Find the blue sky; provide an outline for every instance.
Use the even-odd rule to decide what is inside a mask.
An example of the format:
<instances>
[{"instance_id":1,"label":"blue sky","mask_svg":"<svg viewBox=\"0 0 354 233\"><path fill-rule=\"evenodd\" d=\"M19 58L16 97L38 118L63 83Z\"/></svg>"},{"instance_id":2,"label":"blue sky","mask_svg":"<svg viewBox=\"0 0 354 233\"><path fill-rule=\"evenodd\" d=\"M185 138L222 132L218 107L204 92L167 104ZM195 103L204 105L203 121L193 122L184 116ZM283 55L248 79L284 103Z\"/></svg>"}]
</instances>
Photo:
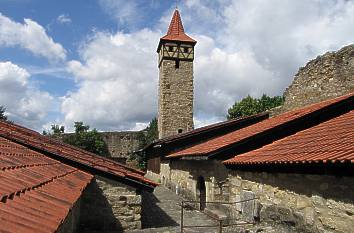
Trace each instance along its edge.
<instances>
[{"instance_id":1,"label":"blue sky","mask_svg":"<svg viewBox=\"0 0 354 233\"><path fill-rule=\"evenodd\" d=\"M157 0L50 0L0 0L0 105L4 105L11 120L39 131L49 128L51 124L62 124L70 131L74 121L83 121L100 130L134 130L144 128L147 122L157 114L157 89L158 73L156 61L156 48L159 38L165 34L175 6L175 1ZM315 0L301 0L297 1L285 0L183 0L178 4L187 33L197 40L195 67L195 94L194 113L196 127L225 119L226 111L234 102L249 94L257 97L265 93L269 95L280 95L291 82L296 71L308 61L327 51L335 50L354 42L354 2L342 0L319 1Z\"/></svg>"}]
</instances>

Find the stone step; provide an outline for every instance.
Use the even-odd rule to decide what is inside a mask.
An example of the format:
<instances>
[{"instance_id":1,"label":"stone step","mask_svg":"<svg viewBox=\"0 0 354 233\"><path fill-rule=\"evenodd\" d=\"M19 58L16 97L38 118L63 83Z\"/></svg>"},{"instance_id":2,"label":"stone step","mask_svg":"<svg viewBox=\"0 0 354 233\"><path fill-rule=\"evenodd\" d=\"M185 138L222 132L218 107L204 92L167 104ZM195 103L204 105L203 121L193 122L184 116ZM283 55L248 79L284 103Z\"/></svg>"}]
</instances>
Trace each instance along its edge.
<instances>
[{"instance_id":1,"label":"stone step","mask_svg":"<svg viewBox=\"0 0 354 233\"><path fill-rule=\"evenodd\" d=\"M228 217L225 212L219 209L214 209L206 208L204 211L204 213L212 218L217 220L221 220L225 221Z\"/></svg>"}]
</instances>

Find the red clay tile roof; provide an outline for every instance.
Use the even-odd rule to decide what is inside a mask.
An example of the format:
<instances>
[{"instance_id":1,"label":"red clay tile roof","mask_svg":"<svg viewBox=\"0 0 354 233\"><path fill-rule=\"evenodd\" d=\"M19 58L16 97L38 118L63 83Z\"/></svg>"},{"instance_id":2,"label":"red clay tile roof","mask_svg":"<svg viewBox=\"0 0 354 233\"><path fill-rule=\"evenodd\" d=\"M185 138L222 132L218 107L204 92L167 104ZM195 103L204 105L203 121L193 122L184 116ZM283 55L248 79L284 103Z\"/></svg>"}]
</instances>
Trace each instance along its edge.
<instances>
[{"instance_id":1,"label":"red clay tile roof","mask_svg":"<svg viewBox=\"0 0 354 233\"><path fill-rule=\"evenodd\" d=\"M325 107L330 106L337 103L350 98L354 96L354 93L352 93L347 95L315 104L299 109L287 112L260 122L256 124L235 131L220 137L215 138L180 151L171 154L166 158L178 158L188 156L205 156L218 150L223 148L250 138L251 137L271 129L277 127L306 116Z\"/></svg>"},{"instance_id":2,"label":"red clay tile roof","mask_svg":"<svg viewBox=\"0 0 354 233\"><path fill-rule=\"evenodd\" d=\"M354 163L354 110L344 114L292 135L276 141L261 148L239 155L223 162L227 165L233 165L240 166L244 165L275 164L322 163L334 163L338 162L343 163L347 162Z\"/></svg>"},{"instance_id":3,"label":"red clay tile roof","mask_svg":"<svg viewBox=\"0 0 354 233\"><path fill-rule=\"evenodd\" d=\"M213 124L199 128L179 134L174 135L163 138L155 141L144 148L145 153L148 158L159 156L160 157L164 157L164 156L186 147L194 145L201 142L209 140L239 129L269 118L269 113L262 113L256 115L229 120ZM159 150L162 146L163 150Z\"/></svg>"},{"instance_id":4,"label":"red clay tile roof","mask_svg":"<svg viewBox=\"0 0 354 233\"><path fill-rule=\"evenodd\" d=\"M167 34L163 37L160 39L163 40L180 41L196 43L196 41L187 35L185 34L181 18L178 10L176 9L173 15Z\"/></svg>"},{"instance_id":5,"label":"red clay tile roof","mask_svg":"<svg viewBox=\"0 0 354 233\"><path fill-rule=\"evenodd\" d=\"M77 169L66 165L28 148L1 137L0 139L0 232L55 232L62 223L75 203L81 195L83 191L93 178L93 176Z\"/></svg>"},{"instance_id":6,"label":"red clay tile roof","mask_svg":"<svg viewBox=\"0 0 354 233\"><path fill-rule=\"evenodd\" d=\"M198 128L193 130L178 134L170 136L160 139L155 142L155 144L165 143L166 142L178 140L182 138L186 138L192 136L197 136L203 133L220 129L225 127L229 127L235 125L244 124L242 123L247 123L247 121L257 119L262 120L269 117L269 113L262 113L260 114L254 115L252 116L242 117L221 122L213 124Z\"/></svg>"},{"instance_id":7,"label":"red clay tile roof","mask_svg":"<svg viewBox=\"0 0 354 233\"><path fill-rule=\"evenodd\" d=\"M133 184L146 188L151 191L158 185L145 177L144 176L144 172L134 169L107 158L101 157L94 154L70 145L63 143L60 141L42 135L37 132L28 129L5 121L0 121L0 136L1 136L15 142L45 153L55 159L68 162L72 166L84 167L91 172L107 175L113 178L119 178L122 182L126 181Z\"/></svg>"}]
</instances>

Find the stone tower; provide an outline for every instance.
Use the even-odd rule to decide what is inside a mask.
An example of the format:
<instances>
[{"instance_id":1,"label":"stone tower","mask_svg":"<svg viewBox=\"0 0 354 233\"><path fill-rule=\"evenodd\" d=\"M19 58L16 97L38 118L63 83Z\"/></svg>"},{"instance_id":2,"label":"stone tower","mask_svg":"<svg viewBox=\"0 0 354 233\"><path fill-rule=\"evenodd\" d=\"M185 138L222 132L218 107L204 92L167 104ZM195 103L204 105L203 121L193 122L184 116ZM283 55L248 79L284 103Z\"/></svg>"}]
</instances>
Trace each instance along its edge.
<instances>
[{"instance_id":1,"label":"stone tower","mask_svg":"<svg viewBox=\"0 0 354 233\"><path fill-rule=\"evenodd\" d=\"M194 126L193 125L193 71L194 49L196 42L192 38L185 34L179 11L176 9L173 15L167 34L161 38L157 50L159 57L158 61L159 73L159 92L158 115L158 124L159 138L162 138L180 133L192 130Z\"/></svg>"}]
</instances>

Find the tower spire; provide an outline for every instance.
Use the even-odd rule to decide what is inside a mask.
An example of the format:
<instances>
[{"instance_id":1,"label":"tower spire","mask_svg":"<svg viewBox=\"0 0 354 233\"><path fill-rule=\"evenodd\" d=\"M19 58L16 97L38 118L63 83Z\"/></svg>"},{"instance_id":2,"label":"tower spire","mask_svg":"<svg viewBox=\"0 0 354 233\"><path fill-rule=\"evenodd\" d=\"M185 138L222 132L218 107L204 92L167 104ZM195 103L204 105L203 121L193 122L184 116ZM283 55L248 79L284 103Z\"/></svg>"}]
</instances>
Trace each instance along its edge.
<instances>
[{"instance_id":1,"label":"tower spire","mask_svg":"<svg viewBox=\"0 0 354 233\"><path fill-rule=\"evenodd\" d=\"M158 126L159 138L162 138L180 133L186 132L192 130L194 126L193 119L193 98L194 94L193 85L193 72L194 48L197 42L190 37L185 33L180 14L177 8L175 9L166 35L161 38L157 50L158 56L159 80Z\"/></svg>"},{"instance_id":2,"label":"tower spire","mask_svg":"<svg viewBox=\"0 0 354 233\"><path fill-rule=\"evenodd\" d=\"M164 37L161 38L161 40L179 41L196 43L196 41L190 37L185 33L181 17L178 9L175 9L174 13L169 26L167 33Z\"/></svg>"}]
</instances>

